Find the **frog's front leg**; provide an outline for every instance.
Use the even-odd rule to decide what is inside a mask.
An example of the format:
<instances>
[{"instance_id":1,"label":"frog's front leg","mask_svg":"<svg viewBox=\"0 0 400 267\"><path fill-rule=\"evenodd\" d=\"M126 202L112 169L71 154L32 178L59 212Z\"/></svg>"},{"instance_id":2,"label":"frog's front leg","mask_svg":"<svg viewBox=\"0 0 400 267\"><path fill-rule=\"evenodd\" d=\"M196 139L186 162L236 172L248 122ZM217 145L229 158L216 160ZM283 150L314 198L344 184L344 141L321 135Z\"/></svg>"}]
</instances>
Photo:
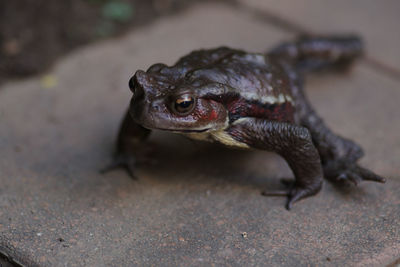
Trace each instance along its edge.
<instances>
[{"instance_id":1,"label":"frog's front leg","mask_svg":"<svg viewBox=\"0 0 400 267\"><path fill-rule=\"evenodd\" d=\"M124 118L119 131L116 147L116 152L113 161L109 166L102 170L103 173L119 168L125 168L131 177L135 178L134 172L136 164L141 159L138 158L145 148L144 142L148 137L151 131L134 122L128 111Z\"/></svg>"},{"instance_id":2,"label":"frog's front leg","mask_svg":"<svg viewBox=\"0 0 400 267\"><path fill-rule=\"evenodd\" d=\"M293 203L303 198L314 195L319 192L322 186L323 173L319 154L312 141L311 136L307 128L289 123L269 121L257 118L245 118L239 120L226 130L230 134L232 138L253 148L262 149L276 152L286 160L295 175L295 181L294 185L287 193L288 196L287 209L290 209Z\"/></svg>"}]
</instances>

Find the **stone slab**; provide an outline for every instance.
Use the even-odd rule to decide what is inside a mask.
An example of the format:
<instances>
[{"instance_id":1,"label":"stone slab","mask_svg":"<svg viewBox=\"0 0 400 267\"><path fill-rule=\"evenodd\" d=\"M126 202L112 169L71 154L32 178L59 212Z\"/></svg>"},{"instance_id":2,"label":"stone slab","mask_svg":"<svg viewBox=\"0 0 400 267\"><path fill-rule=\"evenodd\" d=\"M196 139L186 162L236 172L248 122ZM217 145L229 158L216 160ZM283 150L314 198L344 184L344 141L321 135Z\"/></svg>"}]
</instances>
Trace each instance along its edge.
<instances>
[{"instance_id":1,"label":"stone slab","mask_svg":"<svg viewBox=\"0 0 400 267\"><path fill-rule=\"evenodd\" d=\"M171 134L156 133L151 140L157 148L154 157L158 162L138 169L139 181L133 181L121 170L101 176L97 171L109 162L118 125L129 100L128 79L136 69L144 69L156 61L172 63L181 55L195 48L228 45L254 51L261 51L291 36L242 14L239 10L219 5L200 5L182 15L168 18L118 39L88 46L64 58L52 72L56 86L45 89L40 78L9 83L0 88L0 250L27 266L147 266L152 265L175 266L312 265L341 266L345 265L378 266L391 263L399 256L400 244L400 143L399 83L360 65L347 75L327 75L309 78L308 92L318 110L339 133L354 138L364 146L367 154L362 163L389 179L386 185L366 183L358 187L338 187L327 183L319 195L298 203L290 213L284 209L285 198L266 198L259 195L262 188L280 188L279 178L292 176L286 163L276 155L265 152L232 151L219 147L195 143Z\"/></svg>"},{"instance_id":2,"label":"stone slab","mask_svg":"<svg viewBox=\"0 0 400 267\"><path fill-rule=\"evenodd\" d=\"M322 34L339 33L356 33L360 35L365 39L369 56L389 67L395 68L397 73L400 73L400 53L397 51L400 46L400 33L399 29L400 21L399 17L400 7L400 2L396 0L381 1L369 0L357 0L349 1L343 0L331 1L309 0L298 0L294 1L286 0L281 1L269 0L239 0L245 5L249 6L258 10L262 10L314 33Z\"/></svg>"}]
</instances>

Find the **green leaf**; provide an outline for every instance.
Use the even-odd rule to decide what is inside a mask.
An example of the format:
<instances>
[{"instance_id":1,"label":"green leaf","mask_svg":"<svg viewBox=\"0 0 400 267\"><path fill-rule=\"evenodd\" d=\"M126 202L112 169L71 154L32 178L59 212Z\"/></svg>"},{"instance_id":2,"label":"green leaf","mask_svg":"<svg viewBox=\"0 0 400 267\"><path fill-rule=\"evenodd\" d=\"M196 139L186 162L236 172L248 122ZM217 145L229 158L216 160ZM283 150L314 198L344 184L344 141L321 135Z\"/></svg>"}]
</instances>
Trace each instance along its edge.
<instances>
[{"instance_id":1,"label":"green leaf","mask_svg":"<svg viewBox=\"0 0 400 267\"><path fill-rule=\"evenodd\" d=\"M102 12L103 17L119 22L126 22L130 20L133 16L134 12L133 8L131 4L117 1L111 1L103 5Z\"/></svg>"}]
</instances>

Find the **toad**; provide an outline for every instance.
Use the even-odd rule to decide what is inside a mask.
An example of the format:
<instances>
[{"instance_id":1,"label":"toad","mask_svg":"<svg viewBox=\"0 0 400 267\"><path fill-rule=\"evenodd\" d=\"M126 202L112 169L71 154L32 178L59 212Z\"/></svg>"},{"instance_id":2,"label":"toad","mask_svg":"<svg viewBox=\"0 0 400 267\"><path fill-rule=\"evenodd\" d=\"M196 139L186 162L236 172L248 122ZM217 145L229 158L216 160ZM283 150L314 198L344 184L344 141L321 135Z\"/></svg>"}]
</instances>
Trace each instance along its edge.
<instances>
[{"instance_id":1,"label":"toad","mask_svg":"<svg viewBox=\"0 0 400 267\"><path fill-rule=\"evenodd\" d=\"M264 192L263 195L287 195L287 209L291 208L296 201L317 194L321 189L324 177L334 181L347 181L357 184L362 181L386 182L384 178L356 164L363 155L363 150L354 142L336 134L329 129L307 100L303 87L303 78L306 73L328 69L346 69L363 54L362 41L356 36L341 36L313 37L307 36L280 45L265 53L251 53L225 47L194 51L178 60L175 65L169 66L160 63L152 65L147 71L138 70L129 81L129 87L133 94L130 105L119 132L114 160L107 170L123 166L133 178L140 148L145 142L152 130L161 130L181 134L193 139L219 143L233 148L265 150L275 152L285 159L294 174L295 180L283 191Z\"/></svg>"}]
</instances>

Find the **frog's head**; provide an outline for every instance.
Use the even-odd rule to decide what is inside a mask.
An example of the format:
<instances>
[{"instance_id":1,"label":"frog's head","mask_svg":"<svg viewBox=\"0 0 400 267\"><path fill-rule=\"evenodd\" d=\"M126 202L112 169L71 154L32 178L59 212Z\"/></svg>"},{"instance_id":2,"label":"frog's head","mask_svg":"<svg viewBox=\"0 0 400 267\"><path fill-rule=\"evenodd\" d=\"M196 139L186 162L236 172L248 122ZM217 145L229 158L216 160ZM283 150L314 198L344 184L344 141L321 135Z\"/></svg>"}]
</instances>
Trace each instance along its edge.
<instances>
[{"instance_id":1,"label":"frog's head","mask_svg":"<svg viewBox=\"0 0 400 267\"><path fill-rule=\"evenodd\" d=\"M130 106L130 113L134 121L146 128L151 129L158 129L179 132L198 132L213 131L226 128L228 119L228 112L224 105L207 96L210 91L224 90L216 85L208 84L204 81L189 82L184 79L174 78L172 74L156 72L153 70L158 67L156 66L147 71L138 70L130 80L129 85L133 95Z\"/></svg>"}]
</instances>

